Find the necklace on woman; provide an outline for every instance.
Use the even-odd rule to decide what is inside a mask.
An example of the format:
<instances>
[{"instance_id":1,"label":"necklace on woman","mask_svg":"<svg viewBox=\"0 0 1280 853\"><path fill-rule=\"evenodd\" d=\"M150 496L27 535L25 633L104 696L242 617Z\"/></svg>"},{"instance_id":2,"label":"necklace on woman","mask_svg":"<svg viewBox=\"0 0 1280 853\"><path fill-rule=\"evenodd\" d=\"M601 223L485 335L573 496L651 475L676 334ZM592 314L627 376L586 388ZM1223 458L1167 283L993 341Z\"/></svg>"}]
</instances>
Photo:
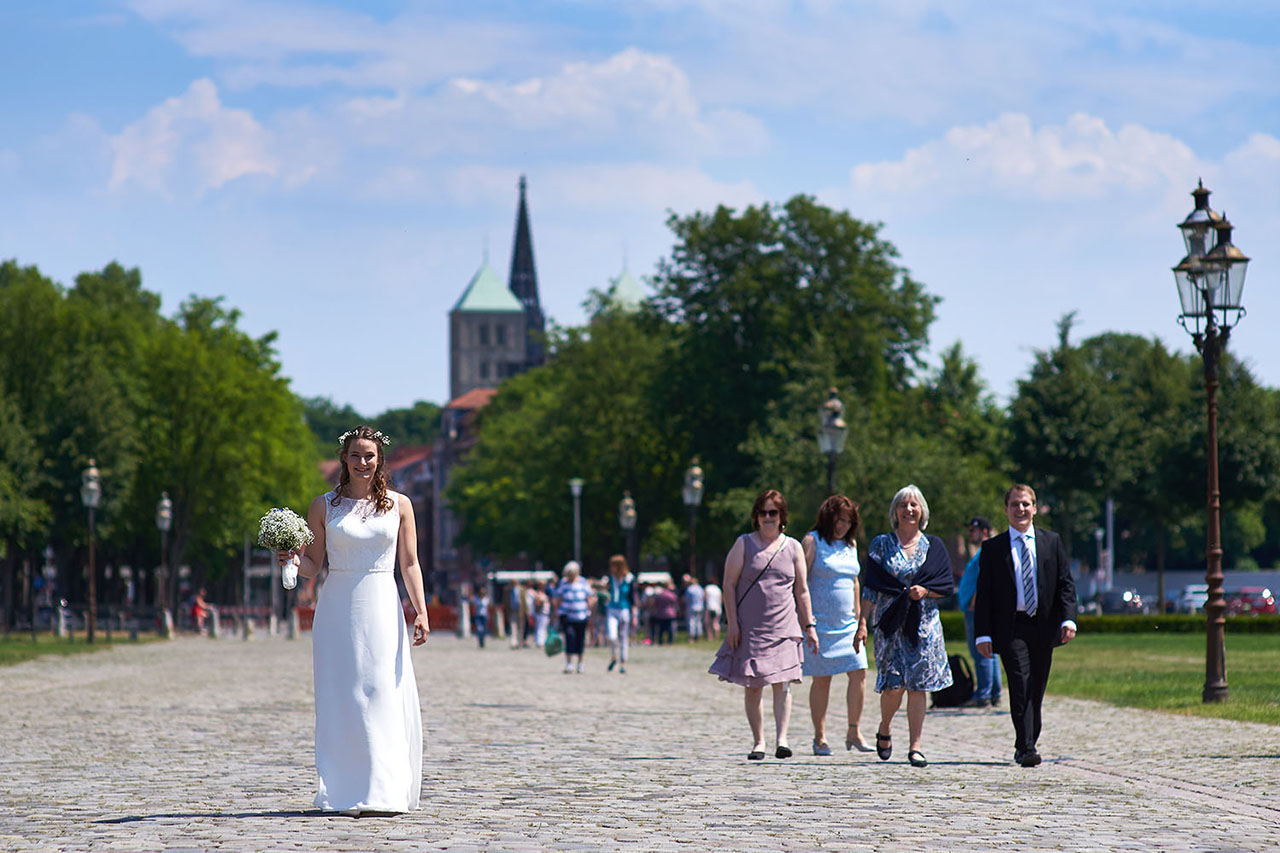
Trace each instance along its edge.
<instances>
[{"instance_id":1,"label":"necklace on woman","mask_svg":"<svg viewBox=\"0 0 1280 853\"><path fill-rule=\"evenodd\" d=\"M900 538L899 541L900 550L906 555L908 555L915 550L918 545L921 538L921 534L918 530L915 536L909 543Z\"/></svg>"}]
</instances>

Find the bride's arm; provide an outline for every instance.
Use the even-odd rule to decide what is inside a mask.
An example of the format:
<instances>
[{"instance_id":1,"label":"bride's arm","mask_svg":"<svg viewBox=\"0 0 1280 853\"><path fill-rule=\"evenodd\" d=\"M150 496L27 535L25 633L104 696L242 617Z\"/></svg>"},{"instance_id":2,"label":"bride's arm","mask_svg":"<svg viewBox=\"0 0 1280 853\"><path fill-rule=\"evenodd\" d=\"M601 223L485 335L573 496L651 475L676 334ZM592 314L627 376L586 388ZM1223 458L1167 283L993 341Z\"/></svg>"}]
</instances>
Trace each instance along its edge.
<instances>
[{"instance_id":1,"label":"bride's arm","mask_svg":"<svg viewBox=\"0 0 1280 853\"><path fill-rule=\"evenodd\" d=\"M415 519L411 500L401 493L398 497L400 512L400 524L398 540L399 559L403 580L412 605L416 612L413 641L415 645L425 642L429 629L423 580L420 566L418 561Z\"/></svg>"},{"instance_id":2,"label":"bride's arm","mask_svg":"<svg viewBox=\"0 0 1280 853\"><path fill-rule=\"evenodd\" d=\"M312 543L298 552L299 558L298 572L300 576L308 578L316 577L323 567L325 554L325 496L320 496L315 498L309 508L307 522L314 538Z\"/></svg>"}]
</instances>

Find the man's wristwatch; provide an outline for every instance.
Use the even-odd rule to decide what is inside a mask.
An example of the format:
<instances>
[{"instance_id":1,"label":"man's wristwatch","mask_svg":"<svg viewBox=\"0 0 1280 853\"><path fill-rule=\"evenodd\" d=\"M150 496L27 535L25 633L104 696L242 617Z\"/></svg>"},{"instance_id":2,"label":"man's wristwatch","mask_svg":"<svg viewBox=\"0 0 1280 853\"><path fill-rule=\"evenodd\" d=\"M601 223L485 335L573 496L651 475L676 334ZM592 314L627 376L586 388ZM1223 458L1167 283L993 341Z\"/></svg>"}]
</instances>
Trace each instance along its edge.
<instances>
[{"instance_id":1,"label":"man's wristwatch","mask_svg":"<svg viewBox=\"0 0 1280 853\"><path fill-rule=\"evenodd\" d=\"M811 628L816 628L816 622L812 622L803 626L803 630L807 630Z\"/></svg>"}]
</instances>

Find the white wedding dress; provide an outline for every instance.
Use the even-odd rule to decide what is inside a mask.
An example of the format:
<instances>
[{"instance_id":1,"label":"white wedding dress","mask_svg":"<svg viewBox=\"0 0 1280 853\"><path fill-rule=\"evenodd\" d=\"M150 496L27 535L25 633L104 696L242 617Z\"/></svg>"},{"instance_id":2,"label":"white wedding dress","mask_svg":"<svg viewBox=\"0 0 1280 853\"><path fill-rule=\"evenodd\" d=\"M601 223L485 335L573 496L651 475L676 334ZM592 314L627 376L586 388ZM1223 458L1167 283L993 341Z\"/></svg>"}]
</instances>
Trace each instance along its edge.
<instances>
[{"instance_id":1,"label":"white wedding dress","mask_svg":"<svg viewBox=\"0 0 1280 853\"><path fill-rule=\"evenodd\" d=\"M419 699L410 653L411 647L394 574L399 521L398 494L388 493L395 503L390 511L378 514L372 501L343 498L334 507L332 491L325 495L325 542L330 569L319 596L313 626L313 658L316 713L315 746L319 786L314 805L324 810L344 812L406 812L417 808L421 791L422 733Z\"/></svg>"}]
</instances>

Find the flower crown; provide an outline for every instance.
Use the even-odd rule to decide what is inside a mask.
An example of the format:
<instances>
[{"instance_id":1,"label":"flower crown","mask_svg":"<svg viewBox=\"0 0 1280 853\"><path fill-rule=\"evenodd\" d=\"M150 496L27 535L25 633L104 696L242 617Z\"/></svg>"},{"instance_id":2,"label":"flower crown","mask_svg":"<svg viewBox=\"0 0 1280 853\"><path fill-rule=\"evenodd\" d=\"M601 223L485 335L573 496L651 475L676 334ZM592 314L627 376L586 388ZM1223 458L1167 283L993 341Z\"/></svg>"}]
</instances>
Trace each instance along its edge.
<instances>
[{"instance_id":1,"label":"flower crown","mask_svg":"<svg viewBox=\"0 0 1280 853\"><path fill-rule=\"evenodd\" d=\"M347 440L351 437L357 435L359 428L353 428L343 433L338 439L339 447L344 447ZM385 446L390 444L391 439L380 431L374 431L371 438Z\"/></svg>"}]
</instances>

